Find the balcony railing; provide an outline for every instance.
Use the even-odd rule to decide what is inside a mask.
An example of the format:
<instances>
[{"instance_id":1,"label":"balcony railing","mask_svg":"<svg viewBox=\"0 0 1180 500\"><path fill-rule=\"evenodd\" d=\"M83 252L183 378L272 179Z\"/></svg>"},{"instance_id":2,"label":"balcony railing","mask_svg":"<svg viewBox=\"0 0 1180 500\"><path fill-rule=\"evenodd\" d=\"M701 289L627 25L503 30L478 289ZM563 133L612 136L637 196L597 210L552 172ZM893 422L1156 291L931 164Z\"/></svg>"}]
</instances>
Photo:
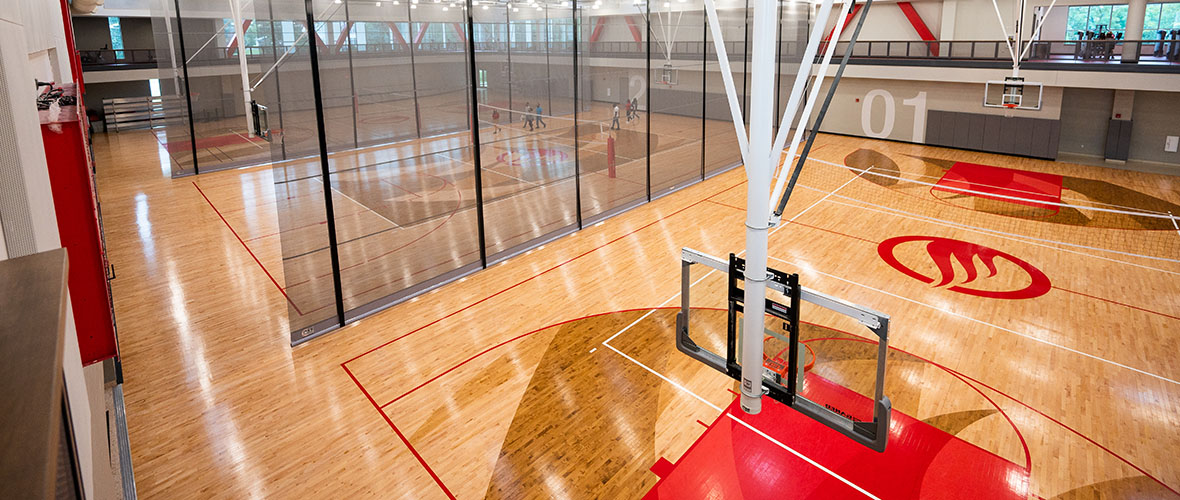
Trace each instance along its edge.
<instances>
[{"instance_id":1,"label":"balcony railing","mask_svg":"<svg viewBox=\"0 0 1180 500\"><path fill-rule=\"evenodd\" d=\"M85 70L124 69L130 68L139 69L156 67L157 62L155 49L123 49L119 50L109 49L99 50L78 50L82 65Z\"/></svg>"},{"instance_id":2,"label":"balcony railing","mask_svg":"<svg viewBox=\"0 0 1180 500\"><path fill-rule=\"evenodd\" d=\"M1156 65L1180 68L1180 60L1167 58L1170 41L1136 40L1042 40L1032 42L1024 63L1067 64L1087 64L1122 63L1122 54L1127 50L1139 50L1138 65ZM853 59L916 59L995 62L1011 63L1011 56L1005 42L1001 40L929 41L859 41L853 53ZM838 42L837 53L842 54L846 49L848 42Z\"/></svg>"},{"instance_id":3,"label":"balcony railing","mask_svg":"<svg viewBox=\"0 0 1180 500\"><path fill-rule=\"evenodd\" d=\"M1003 40L911 41L859 41L853 53L853 60L859 63L916 63L930 65L957 65L1007 67L1012 59ZM1171 41L1107 40L1080 41L1062 40L1034 41L1023 63L1048 68L1065 69L1075 65L1121 63L1124 50L1138 50L1140 55L1136 65L1121 65L1134 70L1180 72L1180 60L1167 58ZM126 49L122 50L80 50L84 68L88 70L153 67L157 64L155 49ZM493 54L548 55L552 57L569 57L573 47L572 42L485 42L476 42L476 52L485 56ZM411 56L410 45L385 43L320 48L320 57L324 59ZM633 41L580 42L582 55L589 57L644 58L648 52L647 44ZM698 61L707 56L711 61L717 52L712 42L684 41L671 44L670 56L674 60ZM220 47L210 46L188 60L190 66L237 64L236 47ZM273 62L276 56L290 49L294 58L307 57L309 46L294 47L248 46L246 52L250 62L266 65ZM463 54L466 44L421 42L413 46L414 55ZM786 59L800 56L804 45L795 41L780 42L780 53ZM726 50L732 60L741 62L747 48L742 42L726 42ZM652 58L663 60L665 53L663 44L652 44ZM837 42L836 53L842 56L849 42Z\"/></svg>"}]
</instances>

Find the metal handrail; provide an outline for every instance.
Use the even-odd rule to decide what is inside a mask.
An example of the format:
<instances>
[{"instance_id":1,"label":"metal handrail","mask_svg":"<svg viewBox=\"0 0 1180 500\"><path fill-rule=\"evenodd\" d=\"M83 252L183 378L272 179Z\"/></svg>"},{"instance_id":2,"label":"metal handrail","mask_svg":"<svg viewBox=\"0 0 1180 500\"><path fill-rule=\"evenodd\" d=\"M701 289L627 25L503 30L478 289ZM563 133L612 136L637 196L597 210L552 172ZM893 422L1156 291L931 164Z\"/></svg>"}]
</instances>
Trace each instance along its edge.
<instances>
[{"instance_id":1,"label":"metal handrail","mask_svg":"<svg viewBox=\"0 0 1180 500\"><path fill-rule=\"evenodd\" d=\"M84 68L104 67L108 66L112 67L136 65L152 65L157 63L155 49L98 49L94 50L79 50L78 54Z\"/></svg>"},{"instance_id":2,"label":"metal handrail","mask_svg":"<svg viewBox=\"0 0 1180 500\"><path fill-rule=\"evenodd\" d=\"M1002 40L961 40L939 41L901 40L860 40L852 55L853 59L937 59L944 60L1002 62L1012 60L1007 44ZM1171 44L1180 44L1175 40L1039 40L1034 42L1023 61L1040 62L1107 62L1120 60L1126 47L1133 45L1138 47L1141 63L1180 65L1180 61L1167 59ZM318 50L320 58L410 56L411 52L422 55L462 54L467 50L464 44L449 42L419 42L411 48L410 44L359 44L323 47ZM116 68L157 63L155 49L79 50L84 66ZM475 52L487 54L510 52L524 54L570 54L573 49L573 42L513 41L475 41ZM599 41L579 43L582 54L598 57L641 58L647 55L646 43L631 41ZM716 51L711 42L695 41L682 41L671 44L672 60L700 61L714 59ZM275 53L291 51L293 56L307 55L310 48L306 45L294 46L251 45L246 47L247 58L254 62L264 63L273 60ZM211 47L194 57L189 65L207 65L226 64L237 59L236 47ZM779 49L782 57L789 58L800 55L801 43L796 41L782 41ZM743 42L725 42L731 60L740 60L748 56ZM847 48L848 42L839 41L835 53L842 54Z\"/></svg>"}]
</instances>

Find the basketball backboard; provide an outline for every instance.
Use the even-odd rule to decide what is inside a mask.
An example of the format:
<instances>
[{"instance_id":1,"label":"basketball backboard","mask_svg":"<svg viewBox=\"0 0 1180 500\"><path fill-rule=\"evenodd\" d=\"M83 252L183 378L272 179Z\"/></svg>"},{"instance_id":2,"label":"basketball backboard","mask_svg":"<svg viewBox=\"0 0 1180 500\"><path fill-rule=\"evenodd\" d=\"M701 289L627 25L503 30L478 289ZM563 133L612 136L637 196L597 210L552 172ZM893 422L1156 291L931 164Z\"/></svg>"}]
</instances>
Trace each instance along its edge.
<instances>
[{"instance_id":1,"label":"basketball backboard","mask_svg":"<svg viewBox=\"0 0 1180 500\"><path fill-rule=\"evenodd\" d=\"M1021 77L1006 77L1004 81L986 81L983 105L987 107L1021 110L1040 110L1043 92L1043 84L1038 82L1027 82Z\"/></svg>"},{"instance_id":2,"label":"basketball backboard","mask_svg":"<svg viewBox=\"0 0 1180 500\"><path fill-rule=\"evenodd\" d=\"M678 84L678 68L673 67L671 64L664 64L662 70L659 74L659 78L656 83L670 86L674 86Z\"/></svg>"},{"instance_id":3,"label":"basketball backboard","mask_svg":"<svg viewBox=\"0 0 1180 500\"><path fill-rule=\"evenodd\" d=\"M254 129L252 131L254 135L269 141L271 136L271 131L269 126L268 111L267 107L259 104L255 101L251 101L251 112L253 119L252 121Z\"/></svg>"},{"instance_id":4,"label":"basketball backboard","mask_svg":"<svg viewBox=\"0 0 1180 500\"><path fill-rule=\"evenodd\" d=\"M891 403L883 393L888 339L889 317L874 310L799 286L799 276L768 268L767 291L763 335L754 341L763 342L762 392L767 396L841 433L859 443L879 452L885 449L890 419ZM677 317L676 341L678 350L735 380L741 380L742 367L739 361L740 344L749 340L741 337L744 307L745 260L731 253L728 262L686 247L682 252L682 274L681 307ZM800 322L800 310L805 302L853 320L869 329L873 336L864 339L869 359L841 360L826 367L829 375L825 377L808 372L809 365L825 360L822 353L808 353L806 342L823 338L802 339L802 332L808 325ZM727 321L724 339L709 338L709 327L698 333L690 327L693 323L690 288L706 278L692 279L692 268L696 264L720 272L726 282ZM710 348L723 350L724 354L712 352ZM871 366L863 362L871 360Z\"/></svg>"}]
</instances>

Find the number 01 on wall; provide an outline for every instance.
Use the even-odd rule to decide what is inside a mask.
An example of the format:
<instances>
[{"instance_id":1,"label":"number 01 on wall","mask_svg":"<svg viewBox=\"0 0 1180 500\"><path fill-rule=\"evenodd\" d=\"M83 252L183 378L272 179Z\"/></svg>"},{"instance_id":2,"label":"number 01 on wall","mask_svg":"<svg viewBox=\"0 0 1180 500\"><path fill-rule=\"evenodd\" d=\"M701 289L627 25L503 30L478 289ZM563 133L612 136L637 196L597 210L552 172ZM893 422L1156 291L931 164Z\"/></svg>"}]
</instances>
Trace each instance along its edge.
<instances>
[{"instance_id":1,"label":"number 01 on wall","mask_svg":"<svg viewBox=\"0 0 1180 500\"><path fill-rule=\"evenodd\" d=\"M861 117L861 125L864 136L875 138L891 138L901 140L907 140L903 137L891 137L895 126L896 118L896 105L894 96L889 91L882 89L875 89L868 92L862 100ZM924 143L925 139L927 96L927 92L919 92L915 97L901 101L902 105L912 107L914 111L912 136L908 139L916 143ZM881 128L877 131L873 127L873 117L876 110L881 109L880 106L884 106L882 110L884 118ZM879 99L881 104L876 104Z\"/></svg>"}]
</instances>

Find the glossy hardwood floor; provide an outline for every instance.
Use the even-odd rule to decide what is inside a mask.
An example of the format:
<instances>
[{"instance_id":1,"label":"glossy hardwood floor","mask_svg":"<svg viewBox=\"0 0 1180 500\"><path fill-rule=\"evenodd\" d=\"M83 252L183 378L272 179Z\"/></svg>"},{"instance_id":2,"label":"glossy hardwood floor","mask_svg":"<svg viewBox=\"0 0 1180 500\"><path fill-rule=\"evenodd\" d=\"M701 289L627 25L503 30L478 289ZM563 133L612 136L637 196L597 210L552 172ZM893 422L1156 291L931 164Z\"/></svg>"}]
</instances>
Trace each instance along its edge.
<instances>
[{"instance_id":1,"label":"glossy hardwood floor","mask_svg":"<svg viewBox=\"0 0 1180 500\"><path fill-rule=\"evenodd\" d=\"M648 469L660 456L675 462L693 442L733 396L731 381L674 351L669 304L680 290L678 252L685 245L720 256L743 248L744 173L737 169L671 194L293 349L287 343L288 312L278 239L243 240L242 235L278 231L270 169L254 168L169 180L167 155L148 131L97 136L98 185L111 261L119 277L112 282L126 381L128 423L138 490L148 498L636 498L657 481ZM1180 443L1180 342L1180 231L1156 227L1156 219L1110 213L1046 214L1043 206L1001 210L992 198L966 199L901 179L937 181L957 161L1062 175L1062 200L1159 210L1180 204L1180 178L853 138L823 136L779 229L771 238L772 267L801 274L803 284L892 315L890 374L886 388L898 410L1029 469L1031 495L1043 498L1169 498L1180 488L1174 450ZM857 332L854 322L805 308L818 374L864 392L864 353L831 339ZM724 279L715 274L692 287L693 306L724 307ZM937 239L965 242L946 258L953 280L937 287L906 274L936 277L941 269L932 249ZM706 311L694 317L694 330L718 343L725 318ZM996 274L976 281L959 277L969 262L983 275ZM1028 299L987 296L1022 289Z\"/></svg>"}]
</instances>

